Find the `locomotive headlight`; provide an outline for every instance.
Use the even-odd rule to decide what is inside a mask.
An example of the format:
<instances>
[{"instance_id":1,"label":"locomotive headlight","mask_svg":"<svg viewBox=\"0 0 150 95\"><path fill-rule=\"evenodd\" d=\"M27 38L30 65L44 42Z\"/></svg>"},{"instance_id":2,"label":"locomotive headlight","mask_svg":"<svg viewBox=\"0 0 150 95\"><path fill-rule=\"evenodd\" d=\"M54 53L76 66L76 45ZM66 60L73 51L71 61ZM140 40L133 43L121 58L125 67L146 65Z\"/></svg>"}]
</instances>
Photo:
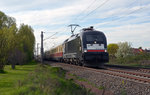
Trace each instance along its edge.
<instances>
[{"instance_id":1,"label":"locomotive headlight","mask_svg":"<svg viewBox=\"0 0 150 95\"><path fill-rule=\"evenodd\" d=\"M106 52L107 52L106 48L105 51Z\"/></svg>"},{"instance_id":2,"label":"locomotive headlight","mask_svg":"<svg viewBox=\"0 0 150 95\"><path fill-rule=\"evenodd\" d=\"M84 52L87 52L87 50L84 50Z\"/></svg>"}]
</instances>

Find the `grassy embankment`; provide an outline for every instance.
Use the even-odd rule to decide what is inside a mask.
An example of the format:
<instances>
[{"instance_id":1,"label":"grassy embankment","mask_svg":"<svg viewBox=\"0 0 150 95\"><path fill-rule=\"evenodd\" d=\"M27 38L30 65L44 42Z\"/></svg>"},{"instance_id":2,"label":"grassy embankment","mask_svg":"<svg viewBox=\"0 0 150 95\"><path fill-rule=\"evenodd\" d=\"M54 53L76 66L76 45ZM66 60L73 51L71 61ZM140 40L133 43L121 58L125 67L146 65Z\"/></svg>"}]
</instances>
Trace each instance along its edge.
<instances>
[{"instance_id":1,"label":"grassy embankment","mask_svg":"<svg viewBox=\"0 0 150 95\"><path fill-rule=\"evenodd\" d=\"M137 54L135 55L129 56L122 58L112 58L114 59L110 58L110 60L108 64L120 65L127 66L139 67L150 68L150 54L148 53L139 53L141 54Z\"/></svg>"},{"instance_id":2,"label":"grassy embankment","mask_svg":"<svg viewBox=\"0 0 150 95\"><path fill-rule=\"evenodd\" d=\"M67 72L62 69L57 67L44 66L40 65L30 65L16 66L16 69L14 70L11 69L9 65L5 67L5 70L6 72L2 74L0 74L0 95L92 95L90 91L85 89L84 87L81 87L73 82L73 80L66 80L65 77L65 73Z\"/></svg>"}]
</instances>

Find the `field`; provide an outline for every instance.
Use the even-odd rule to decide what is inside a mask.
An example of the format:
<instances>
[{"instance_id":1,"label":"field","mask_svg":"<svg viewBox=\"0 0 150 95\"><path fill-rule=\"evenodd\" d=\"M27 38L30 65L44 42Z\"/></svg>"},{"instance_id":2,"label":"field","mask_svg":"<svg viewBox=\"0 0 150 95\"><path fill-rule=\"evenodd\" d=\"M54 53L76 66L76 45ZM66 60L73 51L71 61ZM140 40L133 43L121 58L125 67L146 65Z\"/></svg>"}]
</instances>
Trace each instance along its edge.
<instances>
[{"instance_id":1,"label":"field","mask_svg":"<svg viewBox=\"0 0 150 95\"><path fill-rule=\"evenodd\" d=\"M36 66L37 65L30 65L16 66L16 69L14 70L12 70L10 65L6 65L5 68L5 73L1 73L0 76L0 95L11 95L12 91L14 91L14 89L17 85L17 82L20 80L22 80L27 77L28 73L32 71L33 71Z\"/></svg>"},{"instance_id":2,"label":"field","mask_svg":"<svg viewBox=\"0 0 150 95\"><path fill-rule=\"evenodd\" d=\"M5 66L5 73L1 73L0 76L0 95L93 95L91 92L83 87L78 86L80 85L75 84L73 80L69 80L65 78L65 75L66 71L61 68L56 67L52 67L48 65L28 65L16 66L16 70L12 70L10 65L6 65L8 66Z\"/></svg>"}]
</instances>

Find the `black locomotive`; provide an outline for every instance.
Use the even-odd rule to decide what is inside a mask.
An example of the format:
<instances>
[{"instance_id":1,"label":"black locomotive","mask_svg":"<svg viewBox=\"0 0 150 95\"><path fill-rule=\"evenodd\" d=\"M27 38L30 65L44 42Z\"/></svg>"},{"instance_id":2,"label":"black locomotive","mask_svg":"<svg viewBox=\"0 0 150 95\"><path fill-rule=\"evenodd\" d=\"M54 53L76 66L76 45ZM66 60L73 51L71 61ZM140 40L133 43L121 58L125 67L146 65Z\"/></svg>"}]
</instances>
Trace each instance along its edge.
<instances>
[{"instance_id":1,"label":"black locomotive","mask_svg":"<svg viewBox=\"0 0 150 95\"><path fill-rule=\"evenodd\" d=\"M89 27L91 28L83 28L79 34L73 35L69 38L65 40L63 44L60 45L55 48L51 49L47 54L45 54L49 56L46 58L53 59L58 61L62 61L71 64L91 66L101 66L105 63L109 61L109 58L107 50L107 42L106 37L103 32L98 31L93 29L93 27Z\"/></svg>"}]
</instances>

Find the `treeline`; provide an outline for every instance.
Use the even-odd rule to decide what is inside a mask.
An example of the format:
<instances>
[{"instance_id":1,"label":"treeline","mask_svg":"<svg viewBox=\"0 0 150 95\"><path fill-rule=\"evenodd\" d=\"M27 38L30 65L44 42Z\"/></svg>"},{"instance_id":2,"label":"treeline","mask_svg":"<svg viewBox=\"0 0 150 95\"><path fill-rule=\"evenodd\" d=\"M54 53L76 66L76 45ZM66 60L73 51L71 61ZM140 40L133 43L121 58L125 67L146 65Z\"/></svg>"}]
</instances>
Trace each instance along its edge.
<instances>
[{"instance_id":1,"label":"treeline","mask_svg":"<svg viewBox=\"0 0 150 95\"><path fill-rule=\"evenodd\" d=\"M145 50L142 49L142 47L137 48L133 48L131 45L131 43L127 42L120 42L116 44L113 44L115 43L109 44L107 48L108 48L109 58L110 59L109 63L114 64L125 64L134 65L132 64L139 66L150 66L150 53Z\"/></svg>"},{"instance_id":2,"label":"treeline","mask_svg":"<svg viewBox=\"0 0 150 95\"><path fill-rule=\"evenodd\" d=\"M15 64L24 64L32 59L34 55L34 50L35 38L34 36L32 27L28 25L21 24L19 28L17 28L16 23L16 22L15 18L7 16L6 14L0 11L0 71L3 71L4 69L5 64L11 64L13 69L15 68Z\"/></svg>"}]
</instances>

